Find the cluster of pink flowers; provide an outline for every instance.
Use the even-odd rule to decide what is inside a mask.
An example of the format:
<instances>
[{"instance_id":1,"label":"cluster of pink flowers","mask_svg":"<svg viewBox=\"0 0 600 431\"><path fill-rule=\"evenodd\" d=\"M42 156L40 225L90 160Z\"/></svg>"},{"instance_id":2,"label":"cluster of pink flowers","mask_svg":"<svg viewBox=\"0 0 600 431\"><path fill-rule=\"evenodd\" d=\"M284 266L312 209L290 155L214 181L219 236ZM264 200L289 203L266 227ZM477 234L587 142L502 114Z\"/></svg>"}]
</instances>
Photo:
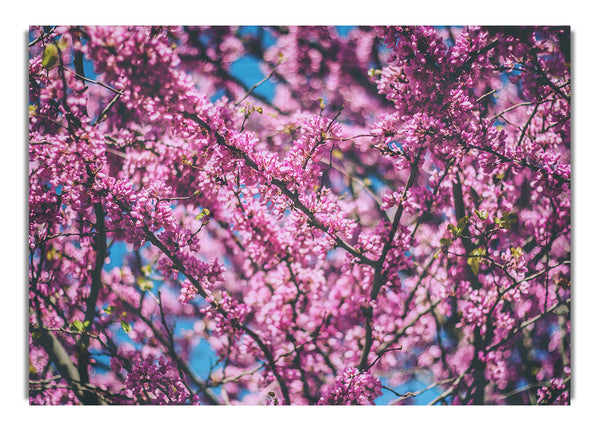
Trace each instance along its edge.
<instances>
[{"instance_id":1,"label":"cluster of pink flowers","mask_svg":"<svg viewBox=\"0 0 600 431\"><path fill-rule=\"evenodd\" d=\"M382 394L382 383L368 371L362 372L353 367L345 369L340 376L338 376L331 388L327 389L319 400L318 404L325 405L342 405L365 404L374 404L374 400Z\"/></svg>"},{"instance_id":2,"label":"cluster of pink flowers","mask_svg":"<svg viewBox=\"0 0 600 431\"><path fill-rule=\"evenodd\" d=\"M570 401L570 386L567 381L570 380L570 368L565 368L565 380L561 377L551 379L548 386L543 386L537 390L537 404L557 404L568 405Z\"/></svg>"},{"instance_id":3,"label":"cluster of pink flowers","mask_svg":"<svg viewBox=\"0 0 600 431\"><path fill-rule=\"evenodd\" d=\"M189 395L183 383L180 379L177 370L170 361L166 361L162 356L156 361L150 358L134 364L125 381L125 387L137 400L143 404L184 404L187 400Z\"/></svg>"},{"instance_id":4,"label":"cluster of pink flowers","mask_svg":"<svg viewBox=\"0 0 600 431\"><path fill-rule=\"evenodd\" d=\"M434 402L459 404L530 403L539 387L539 402L569 402L571 259L571 154L569 29L564 27L354 27L345 31L335 27L108 27L60 26L30 28L29 83L29 216L30 402L36 404L98 403L219 404L373 404L387 387L392 391L423 377L446 395ZM256 60L267 81L255 87L236 74L236 65ZM198 345L210 346L211 369L198 369ZM395 403L421 403L420 396L398 398ZM269 85L272 98L260 91Z\"/></svg>"}]
</instances>

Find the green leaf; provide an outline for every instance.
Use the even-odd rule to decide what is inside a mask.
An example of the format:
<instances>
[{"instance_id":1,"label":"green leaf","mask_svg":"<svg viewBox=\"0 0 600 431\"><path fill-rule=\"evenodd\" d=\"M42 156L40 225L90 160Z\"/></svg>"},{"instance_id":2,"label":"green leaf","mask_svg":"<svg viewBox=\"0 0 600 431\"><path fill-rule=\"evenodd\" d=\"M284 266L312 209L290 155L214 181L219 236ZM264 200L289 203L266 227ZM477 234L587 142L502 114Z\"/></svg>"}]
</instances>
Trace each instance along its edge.
<instances>
[{"instance_id":1,"label":"green leaf","mask_svg":"<svg viewBox=\"0 0 600 431\"><path fill-rule=\"evenodd\" d=\"M206 208L205 208L196 216L196 220L200 220L205 217L209 215L210 215L210 210L209 210Z\"/></svg>"},{"instance_id":2,"label":"green leaf","mask_svg":"<svg viewBox=\"0 0 600 431\"><path fill-rule=\"evenodd\" d=\"M115 306L111 305L112 306L109 306L105 309L104 310L108 315L112 314L115 309Z\"/></svg>"},{"instance_id":3,"label":"green leaf","mask_svg":"<svg viewBox=\"0 0 600 431\"><path fill-rule=\"evenodd\" d=\"M488 212L485 210L480 211L476 210L475 209L475 213L480 220L484 221L486 220L488 216Z\"/></svg>"},{"instance_id":4,"label":"green leaf","mask_svg":"<svg viewBox=\"0 0 600 431\"><path fill-rule=\"evenodd\" d=\"M447 238L441 238L440 240L440 244L444 246L448 246L452 244L452 240L451 240Z\"/></svg>"},{"instance_id":5,"label":"green leaf","mask_svg":"<svg viewBox=\"0 0 600 431\"><path fill-rule=\"evenodd\" d=\"M469 217L467 216L463 216L458 222L457 227L459 231L459 233L463 233L462 232L466 227L467 226L469 221Z\"/></svg>"},{"instance_id":6,"label":"green leaf","mask_svg":"<svg viewBox=\"0 0 600 431\"><path fill-rule=\"evenodd\" d=\"M144 265L141 269L142 273L146 276L148 276L150 275L152 271L152 267L150 263L146 265Z\"/></svg>"},{"instance_id":7,"label":"green leaf","mask_svg":"<svg viewBox=\"0 0 600 431\"><path fill-rule=\"evenodd\" d=\"M507 227L507 229L509 229L516 225L518 218L516 214L512 213L504 213L503 218Z\"/></svg>"},{"instance_id":8,"label":"green leaf","mask_svg":"<svg viewBox=\"0 0 600 431\"><path fill-rule=\"evenodd\" d=\"M71 323L71 327L79 332L83 332L84 328L85 330L86 325L80 321L79 320L75 320ZM89 322L88 323L89 325Z\"/></svg>"},{"instance_id":9,"label":"green leaf","mask_svg":"<svg viewBox=\"0 0 600 431\"><path fill-rule=\"evenodd\" d=\"M50 248L46 254L46 259L49 260L58 260L62 258L62 253L53 248Z\"/></svg>"},{"instance_id":10,"label":"green leaf","mask_svg":"<svg viewBox=\"0 0 600 431\"><path fill-rule=\"evenodd\" d=\"M455 226L452 224L448 224L447 229L450 232L455 236L459 234L459 230L457 226Z\"/></svg>"},{"instance_id":11,"label":"green leaf","mask_svg":"<svg viewBox=\"0 0 600 431\"><path fill-rule=\"evenodd\" d=\"M148 291L152 290L154 286L152 281L143 277L138 277L137 282L139 286L142 291Z\"/></svg>"},{"instance_id":12,"label":"green leaf","mask_svg":"<svg viewBox=\"0 0 600 431\"><path fill-rule=\"evenodd\" d=\"M57 64L59 59L58 54L58 49L56 45L52 44L48 44L45 48L43 53L42 60L42 66L47 69L49 69L53 67Z\"/></svg>"},{"instance_id":13,"label":"green leaf","mask_svg":"<svg viewBox=\"0 0 600 431\"><path fill-rule=\"evenodd\" d=\"M474 274L474 275L478 275L479 269L479 260L480 259L471 257L469 258L468 258L467 262L471 269Z\"/></svg>"},{"instance_id":14,"label":"green leaf","mask_svg":"<svg viewBox=\"0 0 600 431\"><path fill-rule=\"evenodd\" d=\"M494 222L500 227L504 229L510 229L514 226L515 226L518 220L518 218L516 214L507 212L503 212L502 218L494 217Z\"/></svg>"},{"instance_id":15,"label":"green leaf","mask_svg":"<svg viewBox=\"0 0 600 431\"><path fill-rule=\"evenodd\" d=\"M127 322L123 320L121 320L121 326L123 330L125 333L129 333L131 330L132 329L130 324Z\"/></svg>"},{"instance_id":16,"label":"green leaf","mask_svg":"<svg viewBox=\"0 0 600 431\"><path fill-rule=\"evenodd\" d=\"M521 247L510 247L511 253L514 259L517 260L523 255L523 251Z\"/></svg>"},{"instance_id":17,"label":"green leaf","mask_svg":"<svg viewBox=\"0 0 600 431\"><path fill-rule=\"evenodd\" d=\"M484 248L480 247L472 251L471 256L467 259L467 263L470 267L474 275L479 275L478 274L480 267L480 261L482 260L482 256L486 256L486 252Z\"/></svg>"},{"instance_id":18,"label":"green leaf","mask_svg":"<svg viewBox=\"0 0 600 431\"><path fill-rule=\"evenodd\" d=\"M65 38L61 38L57 43L61 51L63 51L68 48L69 43L67 39Z\"/></svg>"}]
</instances>

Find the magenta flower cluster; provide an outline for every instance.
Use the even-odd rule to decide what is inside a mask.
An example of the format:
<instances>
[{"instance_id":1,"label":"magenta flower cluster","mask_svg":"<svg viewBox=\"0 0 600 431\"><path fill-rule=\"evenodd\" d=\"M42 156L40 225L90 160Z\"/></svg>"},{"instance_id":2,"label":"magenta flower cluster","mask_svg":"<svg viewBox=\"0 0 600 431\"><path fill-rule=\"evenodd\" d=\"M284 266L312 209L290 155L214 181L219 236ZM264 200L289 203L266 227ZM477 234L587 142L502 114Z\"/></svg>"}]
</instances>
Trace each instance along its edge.
<instances>
[{"instance_id":1,"label":"magenta flower cluster","mask_svg":"<svg viewBox=\"0 0 600 431\"><path fill-rule=\"evenodd\" d=\"M566 404L570 403L571 277L571 60L569 27L438 27L418 26L337 28L318 26L284 27L34 26L30 28L29 67L29 387L31 404L375 404L391 395L393 404ZM249 61L257 62L265 80L249 83L236 70ZM424 391L403 393L417 381L426 383ZM210 357L198 357L201 346L209 346Z\"/></svg>"},{"instance_id":2,"label":"magenta flower cluster","mask_svg":"<svg viewBox=\"0 0 600 431\"><path fill-rule=\"evenodd\" d=\"M182 404L188 399L189 395L184 385L180 379L176 368L170 361L168 362L162 357L155 361L150 357L141 362L135 363L131 371L127 375L125 382L125 387L137 401L143 404Z\"/></svg>"},{"instance_id":3,"label":"magenta flower cluster","mask_svg":"<svg viewBox=\"0 0 600 431\"><path fill-rule=\"evenodd\" d=\"M361 372L353 366L344 370L341 375L337 377L333 386L325 391L324 395L320 398L318 404L325 405L344 405L367 404L374 404L374 400L382 394L382 385L380 380L371 375L369 371Z\"/></svg>"}]
</instances>

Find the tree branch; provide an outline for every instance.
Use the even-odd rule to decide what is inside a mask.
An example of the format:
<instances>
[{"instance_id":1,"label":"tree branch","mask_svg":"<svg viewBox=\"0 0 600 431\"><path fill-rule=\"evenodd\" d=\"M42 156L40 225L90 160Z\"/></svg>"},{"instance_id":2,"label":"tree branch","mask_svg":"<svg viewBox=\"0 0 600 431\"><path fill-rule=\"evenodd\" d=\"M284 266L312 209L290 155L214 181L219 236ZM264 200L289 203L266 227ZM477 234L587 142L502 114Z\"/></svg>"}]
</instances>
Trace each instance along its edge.
<instances>
[{"instance_id":1,"label":"tree branch","mask_svg":"<svg viewBox=\"0 0 600 431\"><path fill-rule=\"evenodd\" d=\"M94 208L96 219L96 233L94 243L94 248L96 252L95 265L91 275L91 285L90 294L86 300L85 317L85 321L89 322L89 327L92 328L96 315L96 305L102 285L101 280L102 271L107 254L105 218L104 211L101 203L95 203ZM78 368L82 383L88 383L89 377L87 368L89 364L89 336L84 332L80 338L77 346L79 354Z\"/></svg>"},{"instance_id":2,"label":"tree branch","mask_svg":"<svg viewBox=\"0 0 600 431\"><path fill-rule=\"evenodd\" d=\"M81 380L79 372L77 368L60 342L52 333L43 327L37 328L32 327L30 330L35 340L42 346L49 356L50 360L54 363L61 376L66 379L70 387L75 393L78 399L84 404L92 405L105 404L107 403L100 398L92 391L85 389L85 385Z\"/></svg>"},{"instance_id":3,"label":"tree branch","mask_svg":"<svg viewBox=\"0 0 600 431\"><path fill-rule=\"evenodd\" d=\"M395 214L389 233L388 238L382 250L381 254L374 267L373 283L370 294L371 301L375 301L387 275L384 272L383 268L386 257L392 246L400 221L404 208L403 204L407 196L409 190L415 182L418 172L420 160L424 147L421 148L412 164L411 171L398 207ZM363 371L367 365L369 353L373 343L372 330L373 309L372 305L364 308L363 313L365 316L365 342L362 350L358 368Z\"/></svg>"}]
</instances>

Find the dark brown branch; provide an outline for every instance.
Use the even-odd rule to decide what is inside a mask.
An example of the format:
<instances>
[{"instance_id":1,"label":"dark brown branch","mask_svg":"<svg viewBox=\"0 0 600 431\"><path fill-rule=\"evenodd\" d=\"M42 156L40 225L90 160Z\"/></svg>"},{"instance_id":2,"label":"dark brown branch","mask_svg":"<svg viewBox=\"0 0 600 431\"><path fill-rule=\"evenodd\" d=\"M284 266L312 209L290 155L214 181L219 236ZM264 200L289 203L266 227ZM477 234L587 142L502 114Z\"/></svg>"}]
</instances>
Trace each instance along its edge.
<instances>
[{"instance_id":1,"label":"dark brown branch","mask_svg":"<svg viewBox=\"0 0 600 431\"><path fill-rule=\"evenodd\" d=\"M526 123L523 128L516 147L520 147L525 136L528 128L531 123L532 120L536 114L540 104L536 104L531 115L529 117Z\"/></svg>"},{"instance_id":2,"label":"dark brown branch","mask_svg":"<svg viewBox=\"0 0 600 431\"><path fill-rule=\"evenodd\" d=\"M387 275L383 270L383 266L388 253L390 250L397 232L404 207L403 205L409 190L415 182L417 176L421 156L423 151L423 146L419 151L415 160L413 161L410 174L408 179L399 205L396 211L389 234L388 238L382 250L381 254L374 267L373 283L370 294L370 299L374 301L377 297ZM372 330L373 309L371 305L363 309L363 313L365 317L365 339L358 368L363 371L367 365L369 353L373 343Z\"/></svg>"},{"instance_id":3,"label":"dark brown branch","mask_svg":"<svg viewBox=\"0 0 600 431\"><path fill-rule=\"evenodd\" d=\"M96 233L94 243L94 248L96 252L95 265L91 275L91 285L90 294L86 300L85 319L91 329L96 316L96 305L102 285L101 280L102 271L107 253L106 237L105 218L103 207L100 203L95 203L94 208L96 219ZM79 354L78 369L81 378L81 382L85 384L89 382L89 377L87 368L89 364L89 336L84 332L80 338L77 346Z\"/></svg>"},{"instance_id":4,"label":"dark brown branch","mask_svg":"<svg viewBox=\"0 0 600 431\"><path fill-rule=\"evenodd\" d=\"M84 388L85 383L81 381L80 375L78 370L59 340L49 331L44 328L30 328L33 337L44 349L48 354L50 359L55 365L58 371L65 380L69 383L69 387L74 391L78 399L84 404L92 405L107 404L97 394Z\"/></svg>"},{"instance_id":5,"label":"dark brown branch","mask_svg":"<svg viewBox=\"0 0 600 431\"><path fill-rule=\"evenodd\" d=\"M367 371L375 365L381 358L385 353L392 351L398 351L402 350L402 347L398 347L400 348L392 348L386 349L382 351L379 353L378 354L375 360L365 368L365 372Z\"/></svg>"}]
</instances>

